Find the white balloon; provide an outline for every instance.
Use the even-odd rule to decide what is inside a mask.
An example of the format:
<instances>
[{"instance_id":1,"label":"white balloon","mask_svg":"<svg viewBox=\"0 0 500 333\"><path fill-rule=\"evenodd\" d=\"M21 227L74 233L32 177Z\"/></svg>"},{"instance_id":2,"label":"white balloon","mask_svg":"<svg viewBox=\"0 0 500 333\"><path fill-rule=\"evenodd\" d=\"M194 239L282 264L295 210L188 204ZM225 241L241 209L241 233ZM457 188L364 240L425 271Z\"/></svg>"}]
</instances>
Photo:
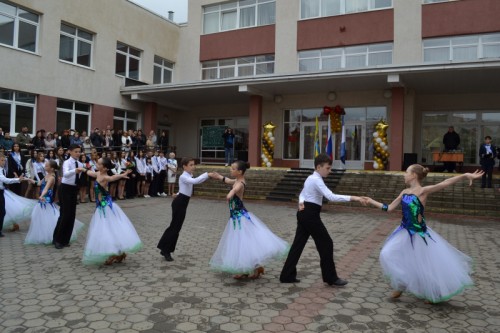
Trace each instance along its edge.
<instances>
[{"instance_id":1,"label":"white balloon","mask_svg":"<svg viewBox=\"0 0 500 333\"><path fill-rule=\"evenodd\" d=\"M270 139L273 143L275 141L275 137L271 137Z\"/></svg>"},{"instance_id":2,"label":"white balloon","mask_svg":"<svg viewBox=\"0 0 500 333\"><path fill-rule=\"evenodd\" d=\"M377 162L373 162L373 167L375 170L378 169L379 166Z\"/></svg>"},{"instance_id":3,"label":"white balloon","mask_svg":"<svg viewBox=\"0 0 500 333\"><path fill-rule=\"evenodd\" d=\"M386 146L385 142L381 141L379 144L382 148Z\"/></svg>"},{"instance_id":4,"label":"white balloon","mask_svg":"<svg viewBox=\"0 0 500 333\"><path fill-rule=\"evenodd\" d=\"M269 162L266 163L267 167L271 167L271 163Z\"/></svg>"},{"instance_id":5,"label":"white balloon","mask_svg":"<svg viewBox=\"0 0 500 333\"><path fill-rule=\"evenodd\" d=\"M268 162L268 158L264 156L263 161L267 163Z\"/></svg>"},{"instance_id":6,"label":"white balloon","mask_svg":"<svg viewBox=\"0 0 500 333\"><path fill-rule=\"evenodd\" d=\"M376 138L376 142L380 144L382 147L382 143L381 145L382 142L382 139L380 138Z\"/></svg>"},{"instance_id":7,"label":"white balloon","mask_svg":"<svg viewBox=\"0 0 500 333\"><path fill-rule=\"evenodd\" d=\"M374 132L373 135L373 137L377 138L379 136L378 132Z\"/></svg>"},{"instance_id":8,"label":"white balloon","mask_svg":"<svg viewBox=\"0 0 500 333\"><path fill-rule=\"evenodd\" d=\"M268 137L272 137L272 132L268 132L267 135Z\"/></svg>"},{"instance_id":9,"label":"white balloon","mask_svg":"<svg viewBox=\"0 0 500 333\"><path fill-rule=\"evenodd\" d=\"M265 154L262 154L261 157L263 159L266 157Z\"/></svg>"}]
</instances>

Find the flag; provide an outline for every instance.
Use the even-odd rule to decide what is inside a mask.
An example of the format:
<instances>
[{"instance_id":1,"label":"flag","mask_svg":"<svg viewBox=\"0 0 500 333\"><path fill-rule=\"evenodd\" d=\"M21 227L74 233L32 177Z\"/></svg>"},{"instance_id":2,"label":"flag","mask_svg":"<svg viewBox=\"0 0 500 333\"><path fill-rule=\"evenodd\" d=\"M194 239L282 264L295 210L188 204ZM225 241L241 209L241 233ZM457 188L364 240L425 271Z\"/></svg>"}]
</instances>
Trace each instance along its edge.
<instances>
[{"instance_id":1,"label":"flag","mask_svg":"<svg viewBox=\"0 0 500 333\"><path fill-rule=\"evenodd\" d=\"M342 134L341 139L340 156L340 160L341 160L343 164L345 164L346 158L346 146L345 148L346 142L346 132L344 120L344 115L342 115Z\"/></svg>"},{"instance_id":2,"label":"flag","mask_svg":"<svg viewBox=\"0 0 500 333\"><path fill-rule=\"evenodd\" d=\"M317 157L320 153L320 149L319 132L319 128L318 117L316 117L316 124L314 138L314 157Z\"/></svg>"},{"instance_id":3,"label":"flag","mask_svg":"<svg viewBox=\"0 0 500 333\"><path fill-rule=\"evenodd\" d=\"M329 114L328 117L328 129L327 133L328 133L327 137L326 146L326 153L332 160L333 162L333 141L331 127L332 129L331 122L331 114Z\"/></svg>"}]
</instances>

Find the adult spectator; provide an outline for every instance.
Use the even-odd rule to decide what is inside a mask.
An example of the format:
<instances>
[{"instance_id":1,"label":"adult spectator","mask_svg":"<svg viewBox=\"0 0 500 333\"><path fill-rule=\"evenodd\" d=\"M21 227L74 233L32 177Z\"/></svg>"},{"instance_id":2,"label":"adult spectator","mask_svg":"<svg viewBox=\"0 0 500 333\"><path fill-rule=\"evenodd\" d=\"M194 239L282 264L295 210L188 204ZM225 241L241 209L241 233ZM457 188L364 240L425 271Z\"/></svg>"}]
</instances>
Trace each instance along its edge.
<instances>
[{"instance_id":1,"label":"adult spectator","mask_svg":"<svg viewBox=\"0 0 500 333\"><path fill-rule=\"evenodd\" d=\"M39 130L36 132L36 136L32 139L32 146L37 150L43 150L45 147L45 139L41 130Z\"/></svg>"},{"instance_id":2,"label":"adult spectator","mask_svg":"<svg viewBox=\"0 0 500 333\"><path fill-rule=\"evenodd\" d=\"M132 143L132 141L129 135L129 132L124 130L121 139L122 147L122 151L126 151L126 152L130 151Z\"/></svg>"},{"instance_id":3,"label":"adult spectator","mask_svg":"<svg viewBox=\"0 0 500 333\"><path fill-rule=\"evenodd\" d=\"M233 163L234 155L234 142L235 136L232 129L228 127L224 132L222 136L224 140L225 156L225 166L227 166Z\"/></svg>"},{"instance_id":4,"label":"adult spectator","mask_svg":"<svg viewBox=\"0 0 500 333\"><path fill-rule=\"evenodd\" d=\"M153 144L153 146L156 146L157 142L157 137L154 130L151 130L149 134L150 138L151 136L151 141Z\"/></svg>"},{"instance_id":5,"label":"adult spectator","mask_svg":"<svg viewBox=\"0 0 500 333\"><path fill-rule=\"evenodd\" d=\"M445 147L445 152L448 152L457 150L459 145L460 145L460 138L459 134L454 131L454 127L449 125L448 132L444 135L443 139L443 143ZM456 166L456 162L444 162L445 173L446 172L455 172Z\"/></svg>"},{"instance_id":6,"label":"adult spectator","mask_svg":"<svg viewBox=\"0 0 500 333\"><path fill-rule=\"evenodd\" d=\"M53 135L54 138L56 142L56 147L61 147L62 145L61 141L61 137L60 137L58 132L54 132Z\"/></svg>"},{"instance_id":7,"label":"adult spectator","mask_svg":"<svg viewBox=\"0 0 500 333\"><path fill-rule=\"evenodd\" d=\"M68 130L64 130L63 134L61 137L61 145L65 150L68 149L71 143L70 131Z\"/></svg>"},{"instance_id":8,"label":"adult spectator","mask_svg":"<svg viewBox=\"0 0 500 333\"><path fill-rule=\"evenodd\" d=\"M11 150L12 150L12 146L14 145L14 141L12 139L10 135L10 132L5 132L1 142L0 144L5 150L7 152Z\"/></svg>"},{"instance_id":9,"label":"adult spectator","mask_svg":"<svg viewBox=\"0 0 500 333\"><path fill-rule=\"evenodd\" d=\"M90 136L90 138L92 146L96 148L98 152L101 152L102 151L103 143L103 138L99 129L100 128L95 128L93 133Z\"/></svg>"},{"instance_id":10,"label":"adult spectator","mask_svg":"<svg viewBox=\"0 0 500 333\"><path fill-rule=\"evenodd\" d=\"M486 136L484 139L484 143L480 145L479 151L480 161L481 166L484 173L482 177L482 181L481 188L486 188L484 187L492 188L492 177L493 169L495 165L495 159L497 156L497 148L492 144L492 140L491 136Z\"/></svg>"},{"instance_id":11,"label":"adult spectator","mask_svg":"<svg viewBox=\"0 0 500 333\"><path fill-rule=\"evenodd\" d=\"M32 146L31 141L32 140L30 135L28 132L28 128L27 126L23 126L21 129L21 131L16 137L16 143L18 143L21 149L26 149Z\"/></svg>"},{"instance_id":12,"label":"adult spectator","mask_svg":"<svg viewBox=\"0 0 500 333\"><path fill-rule=\"evenodd\" d=\"M81 130L80 137L83 143L86 139L89 139L89 137L86 131L84 129L82 132Z\"/></svg>"},{"instance_id":13,"label":"adult spectator","mask_svg":"<svg viewBox=\"0 0 500 333\"><path fill-rule=\"evenodd\" d=\"M114 150L117 151L121 150L122 143L122 139L123 131L121 130L115 130L113 134L112 134L114 146Z\"/></svg>"},{"instance_id":14,"label":"adult spectator","mask_svg":"<svg viewBox=\"0 0 500 333\"><path fill-rule=\"evenodd\" d=\"M2 127L1 129L0 127L0 143L1 143L3 139L5 134Z\"/></svg>"},{"instance_id":15,"label":"adult spectator","mask_svg":"<svg viewBox=\"0 0 500 333\"><path fill-rule=\"evenodd\" d=\"M107 129L105 133L104 139L103 146L105 149L105 150L109 151L113 150L114 142L114 138L113 140L112 134L110 129Z\"/></svg>"},{"instance_id":16,"label":"adult spectator","mask_svg":"<svg viewBox=\"0 0 500 333\"><path fill-rule=\"evenodd\" d=\"M168 150L169 141L168 139L167 132L164 130L162 130L161 134L158 140L157 139L157 144L159 147L160 151L164 151Z\"/></svg>"},{"instance_id":17,"label":"adult spectator","mask_svg":"<svg viewBox=\"0 0 500 333\"><path fill-rule=\"evenodd\" d=\"M44 141L45 143L45 148L48 149L52 150L57 147L57 142L54 136L51 132L48 132L46 137Z\"/></svg>"},{"instance_id":18,"label":"adult spectator","mask_svg":"<svg viewBox=\"0 0 500 333\"><path fill-rule=\"evenodd\" d=\"M147 139L146 135L145 135L141 129L140 128L137 132L136 141L137 139L137 146L139 150L141 150L145 147Z\"/></svg>"},{"instance_id":19,"label":"adult spectator","mask_svg":"<svg viewBox=\"0 0 500 333\"><path fill-rule=\"evenodd\" d=\"M83 141L78 131L75 131L73 135L70 138L70 144L73 145L73 144L77 145L81 147L83 146Z\"/></svg>"}]
</instances>

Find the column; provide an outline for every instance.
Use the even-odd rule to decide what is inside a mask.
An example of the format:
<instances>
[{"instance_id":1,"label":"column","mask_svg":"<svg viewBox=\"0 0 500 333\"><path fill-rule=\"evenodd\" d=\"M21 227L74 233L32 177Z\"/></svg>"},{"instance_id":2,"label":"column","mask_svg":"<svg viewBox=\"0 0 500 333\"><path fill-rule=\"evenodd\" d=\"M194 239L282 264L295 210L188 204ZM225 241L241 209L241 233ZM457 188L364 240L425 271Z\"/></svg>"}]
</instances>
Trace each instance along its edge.
<instances>
[{"instance_id":1,"label":"column","mask_svg":"<svg viewBox=\"0 0 500 333\"><path fill-rule=\"evenodd\" d=\"M104 131L109 124L113 129L114 108L112 107L97 104L93 104L92 108L91 123L91 128L89 134L93 132L96 127L102 130L104 129Z\"/></svg>"},{"instance_id":2,"label":"column","mask_svg":"<svg viewBox=\"0 0 500 333\"><path fill-rule=\"evenodd\" d=\"M143 132L147 135L153 129L156 133L157 121L158 114L157 111L157 103L152 102L148 102L145 107L144 110L144 122L142 126Z\"/></svg>"},{"instance_id":3,"label":"column","mask_svg":"<svg viewBox=\"0 0 500 333\"><path fill-rule=\"evenodd\" d=\"M39 95L37 99L37 106L35 128L29 128L29 131L33 131L33 133L40 129L44 129L48 132L53 132L56 130L57 112L57 98L55 97L43 95ZM13 129L11 129L11 133L14 133Z\"/></svg>"},{"instance_id":4,"label":"column","mask_svg":"<svg viewBox=\"0 0 500 333\"><path fill-rule=\"evenodd\" d=\"M392 171L401 171L403 161L404 115L404 95L405 89L402 87L392 88L392 103L390 123L390 138L389 145L390 149L389 170Z\"/></svg>"},{"instance_id":5,"label":"column","mask_svg":"<svg viewBox=\"0 0 500 333\"><path fill-rule=\"evenodd\" d=\"M260 166L261 145L262 117L262 96L255 95L251 95L249 103L249 143L248 160L251 166Z\"/></svg>"}]
</instances>

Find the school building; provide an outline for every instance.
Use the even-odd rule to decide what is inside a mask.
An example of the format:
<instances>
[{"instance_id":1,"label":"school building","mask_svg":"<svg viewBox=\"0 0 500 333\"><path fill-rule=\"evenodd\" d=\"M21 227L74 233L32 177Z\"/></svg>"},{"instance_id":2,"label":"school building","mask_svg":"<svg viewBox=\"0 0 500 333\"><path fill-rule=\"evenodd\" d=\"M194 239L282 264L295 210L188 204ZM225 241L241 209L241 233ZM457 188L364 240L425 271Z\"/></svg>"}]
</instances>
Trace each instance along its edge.
<instances>
[{"instance_id":1,"label":"school building","mask_svg":"<svg viewBox=\"0 0 500 333\"><path fill-rule=\"evenodd\" d=\"M81 131L112 124L114 128L166 129L179 156L194 156L206 163L223 163L224 150L219 136L226 125L236 131L235 156L248 160L254 166L260 165L263 125L271 122L276 126L274 134L274 166L311 167L314 154L315 121L318 116L322 151L326 140L327 120L322 108L339 106L345 109L347 169L372 169L374 125L383 118L388 124L389 170L401 170L406 159L433 166L433 152L441 151L443 136L451 124L460 137L465 166L479 165L478 147L486 134L492 136L495 144L500 142L500 0L249 0L229 1L189 0L188 23L176 24L166 16L154 14L126 0L63 2L55 0L0 0L0 125L16 133L25 122L31 130L74 128ZM342 167L339 160L340 133L334 133L335 167Z\"/></svg>"}]
</instances>

